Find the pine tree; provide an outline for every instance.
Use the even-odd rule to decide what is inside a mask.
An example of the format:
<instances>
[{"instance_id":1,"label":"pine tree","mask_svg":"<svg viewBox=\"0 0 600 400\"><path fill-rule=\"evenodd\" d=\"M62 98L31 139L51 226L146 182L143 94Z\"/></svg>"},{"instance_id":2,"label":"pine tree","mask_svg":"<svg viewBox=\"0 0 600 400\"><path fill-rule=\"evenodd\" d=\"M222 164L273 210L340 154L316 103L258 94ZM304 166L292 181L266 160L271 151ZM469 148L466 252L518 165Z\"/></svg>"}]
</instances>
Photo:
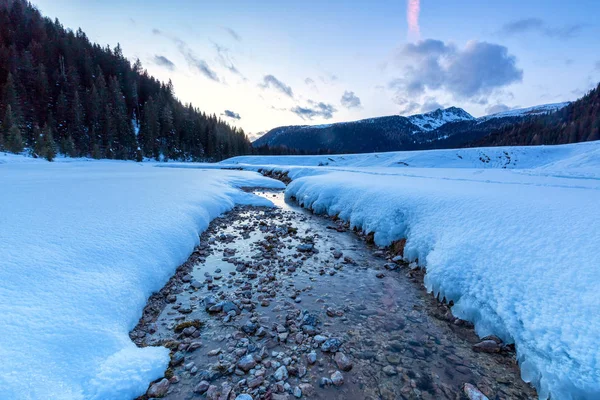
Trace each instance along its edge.
<instances>
[{"instance_id":1,"label":"pine tree","mask_svg":"<svg viewBox=\"0 0 600 400\"><path fill-rule=\"evenodd\" d=\"M13 125L8 132L7 149L11 152L17 154L23 151L24 147L23 140L20 129L17 125Z\"/></svg>"},{"instance_id":2,"label":"pine tree","mask_svg":"<svg viewBox=\"0 0 600 400\"><path fill-rule=\"evenodd\" d=\"M19 130L13 129L10 135L15 148L21 143L30 147L33 155L39 151L39 135L34 126L46 126L57 139L61 152L79 156L92 154L96 157L139 159L138 146L143 156L175 158L186 160L204 157L217 159L227 155L236 155L243 151L252 151L247 137L214 116L208 116L188 105L184 106L175 98L172 82L163 83L148 75L138 59L132 64L126 59L120 46L112 49L91 43L83 31L71 32L56 20L43 18L35 6L25 0L0 0L0 116L4 116L10 104L14 124ZM8 147L8 129L5 122L0 129L0 146ZM135 135L132 123L133 118L141 125L139 136Z\"/></svg>"},{"instance_id":3,"label":"pine tree","mask_svg":"<svg viewBox=\"0 0 600 400\"><path fill-rule=\"evenodd\" d=\"M4 116L2 128L3 132L3 136L5 139L5 146L8 151L15 153L20 153L24 149L23 140L20 129L16 121L11 105L8 105Z\"/></svg>"},{"instance_id":4,"label":"pine tree","mask_svg":"<svg viewBox=\"0 0 600 400\"><path fill-rule=\"evenodd\" d=\"M58 97L56 105L55 124L54 128L57 134L57 138L61 146L60 149L61 154L66 154L66 149L62 147L65 142L65 140L69 133L68 130L68 122L69 106L67 98L63 90L61 90Z\"/></svg>"},{"instance_id":5,"label":"pine tree","mask_svg":"<svg viewBox=\"0 0 600 400\"><path fill-rule=\"evenodd\" d=\"M12 115L14 120L19 123L20 118L21 114L19 97L17 92L17 88L12 73L9 72L7 78L6 82L4 86L2 101L3 109L6 113L6 109L10 106L12 110Z\"/></svg>"},{"instance_id":6,"label":"pine tree","mask_svg":"<svg viewBox=\"0 0 600 400\"><path fill-rule=\"evenodd\" d=\"M42 135L44 140L43 141L43 148L44 156L49 162L53 161L56 155L56 149L54 140L51 127L50 128L48 125L44 126Z\"/></svg>"},{"instance_id":7,"label":"pine tree","mask_svg":"<svg viewBox=\"0 0 600 400\"><path fill-rule=\"evenodd\" d=\"M34 142L32 148L32 153L33 157L38 158L45 158L45 146L44 137L38 125L36 123L33 130L34 138Z\"/></svg>"},{"instance_id":8,"label":"pine tree","mask_svg":"<svg viewBox=\"0 0 600 400\"><path fill-rule=\"evenodd\" d=\"M76 90L73 95L73 100L69 110L68 123L68 134L73 142L73 154L80 156L85 156L89 154L90 139L88 135L88 131L84 123L84 108L80 99L79 92Z\"/></svg>"}]
</instances>

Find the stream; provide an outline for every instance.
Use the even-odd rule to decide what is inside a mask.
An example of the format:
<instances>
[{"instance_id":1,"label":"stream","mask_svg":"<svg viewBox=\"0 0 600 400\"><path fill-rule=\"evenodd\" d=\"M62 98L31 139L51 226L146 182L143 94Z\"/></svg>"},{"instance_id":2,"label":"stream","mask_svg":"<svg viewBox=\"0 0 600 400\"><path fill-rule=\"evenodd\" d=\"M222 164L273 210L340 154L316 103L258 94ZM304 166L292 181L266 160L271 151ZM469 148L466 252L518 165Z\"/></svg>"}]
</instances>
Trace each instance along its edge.
<instances>
[{"instance_id":1,"label":"stream","mask_svg":"<svg viewBox=\"0 0 600 400\"><path fill-rule=\"evenodd\" d=\"M312 213L286 201L282 191L254 191L274 202L276 208L240 206L213 221L201 238L201 243L162 290L151 297L139 323L130 336L138 346L166 346L171 349L171 364L164 378L152 385L144 398L161 397L169 399L295 399L473 399L481 393L492 399L536 399L535 391L521 380L513 349L492 338L483 341L476 336L470 324L452 317L448 307L426 292L422 284L423 272L393 259L389 249L378 248L342 223Z\"/></svg>"}]
</instances>

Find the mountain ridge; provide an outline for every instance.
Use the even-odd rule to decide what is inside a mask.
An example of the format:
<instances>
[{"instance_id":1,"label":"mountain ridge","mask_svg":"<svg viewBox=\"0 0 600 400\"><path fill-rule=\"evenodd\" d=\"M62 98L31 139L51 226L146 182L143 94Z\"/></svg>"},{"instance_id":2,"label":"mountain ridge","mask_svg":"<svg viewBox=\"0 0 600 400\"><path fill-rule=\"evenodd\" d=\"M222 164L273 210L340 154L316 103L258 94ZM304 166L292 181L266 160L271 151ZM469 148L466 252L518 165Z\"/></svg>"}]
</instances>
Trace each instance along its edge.
<instances>
[{"instance_id":1,"label":"mountain ridge","mask_svg":"<svg viewBox=\"0 0 600 400\"><path fill-rule=\"evenodd\" d=\"M312 125L293 125L274 128L253 142L255 149L265 146L274 147L285 147L299 151L317 153L357 153L399 150L412 150L442 148L466 145L470 141L477 140L495 130L520 121L525 118L536 115L540 115L561 109L570 103L556 103L502 112L478 118L474 117L460 107L439 108L430 112L408 116L394 115L328 124Z\"/></svg>"}]
</instances>

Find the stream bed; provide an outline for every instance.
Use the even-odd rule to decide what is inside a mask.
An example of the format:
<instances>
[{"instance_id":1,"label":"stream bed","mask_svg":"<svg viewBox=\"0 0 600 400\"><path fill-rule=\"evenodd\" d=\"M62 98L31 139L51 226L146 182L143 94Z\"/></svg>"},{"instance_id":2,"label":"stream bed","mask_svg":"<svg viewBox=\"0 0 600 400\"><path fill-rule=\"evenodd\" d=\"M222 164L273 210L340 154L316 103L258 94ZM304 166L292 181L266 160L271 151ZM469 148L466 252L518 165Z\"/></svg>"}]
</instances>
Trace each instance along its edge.
<instances>
[{"instance_id":1,"label":"stream bed","mask_svg":"<svg viewBox=\"0 0 600 400\"><path fill-rule=\"evenodd\" d=\"M201 238L201 243L162 290L151 297L139 323L130 335L138 346L168 346L171 350L171 364L164 378L152 384L145 398L161 397L170 399L311 399L468 399L483 394L490 399L536 399L535 391L521 380L513 349L494 338L478 339L469 323L455 319L447 307L425 291L422 284L422 273L395 259L390 250L376 247L342 223L317 215L285 201L283 192L254 191L274 202L277 208L239 207L213 221Z\"/></svg>"}]
</instances>

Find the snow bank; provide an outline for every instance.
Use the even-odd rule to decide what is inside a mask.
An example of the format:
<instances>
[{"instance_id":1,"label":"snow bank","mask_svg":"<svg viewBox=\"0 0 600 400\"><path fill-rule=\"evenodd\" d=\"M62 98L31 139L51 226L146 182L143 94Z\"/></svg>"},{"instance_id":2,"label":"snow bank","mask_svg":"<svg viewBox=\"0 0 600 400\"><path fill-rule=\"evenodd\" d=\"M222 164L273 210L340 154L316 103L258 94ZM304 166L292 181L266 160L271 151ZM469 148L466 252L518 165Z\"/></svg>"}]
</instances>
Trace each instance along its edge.
<instances>
[{"instance_id":1,"label":"snow bank","mask_svg":"<svg viewBox=\"0 0 600 400\"><path fill-rule=\"evenodd\" d=\"M405 257L410 261L417 260L427 268L425 283L428 289L456 303L452 311L461 318L473 321L480 335L494 334L515 343L524 381L532 381L542 399L600 399L600 352L597 347L600 334L600 248L597 243L600 235L600 141L562 146L512 147L329 156L286 157L239 157L225 161L221 165L257 169L262 168L288 171L293 180L285 194L296 197L301 204L318 212L335 215L366 231L375 232L376 244L386 245L399 238L407 238Z\"/></svg>"},{"instance_id":2,"label":"snow bank","mask_svg":"<svg viewBox=\"0 0 600 400\"><path fill-rule=\"evenodd\" d=\"M600 162L600 141L554 146L532 146L522 147L516 146L481 148L392 152L380 153L313 156L244 156L231 158L221 162L220 166L249 168L253 166L275 168L279 166L314 167L318 166L337 169L370 168L378 167L401 169L421 168L500 169L518 170L537 169L539 173L556 174L568 173L572 176L579 176L578 172L583 168L582 176L600 178L600 170L596 169L596 173L591 175L594 169L590 167L590 162Z\"/></svg>"},{"instance_id":3,"label":"snow bank","mask_svg":"<svg viewBox=\"0 0 600 400\"><path fill-rule=\"evenodd\" d=\"M0 324L0 385L3 399L128 399L143 394L150 382L162 375L169 361L168 352L165 348L138 348L130 341L128 333L136 324L151 293L161 288L175 270L190 254L210 220L239 203L267 204L264 200L238 190L235 185L281 187L280 183L251 172L162 169L133 163L95 162L48 163L30 159L2 156L0 164Z\"/></svg>"},{"instance_id":4,"label":"snow bank","mask_svg":"<svg viewBox=\"0 0 600 400\"><path fill-rule=\"evenodd\" d=\"M306 207L332 215L336 215L369 232L375 232L375 242L382 246L402 237L407 237L405 257L427 266L426 285L428 289L455 302L453 312L459 317L475 322L478 334L485 335L493 333L516 345L524 379L536 384L541 398L574 399L600 399L600 354L597 341L600 334L598 311L600 304L600 249L597 242L600 235L600 213L597 208L600 198L598 190L457 180L363 174L351 172L332 172L328 174L300 178L290 183L286 195L295 197Z\"/></svg>"}]
</instances>

